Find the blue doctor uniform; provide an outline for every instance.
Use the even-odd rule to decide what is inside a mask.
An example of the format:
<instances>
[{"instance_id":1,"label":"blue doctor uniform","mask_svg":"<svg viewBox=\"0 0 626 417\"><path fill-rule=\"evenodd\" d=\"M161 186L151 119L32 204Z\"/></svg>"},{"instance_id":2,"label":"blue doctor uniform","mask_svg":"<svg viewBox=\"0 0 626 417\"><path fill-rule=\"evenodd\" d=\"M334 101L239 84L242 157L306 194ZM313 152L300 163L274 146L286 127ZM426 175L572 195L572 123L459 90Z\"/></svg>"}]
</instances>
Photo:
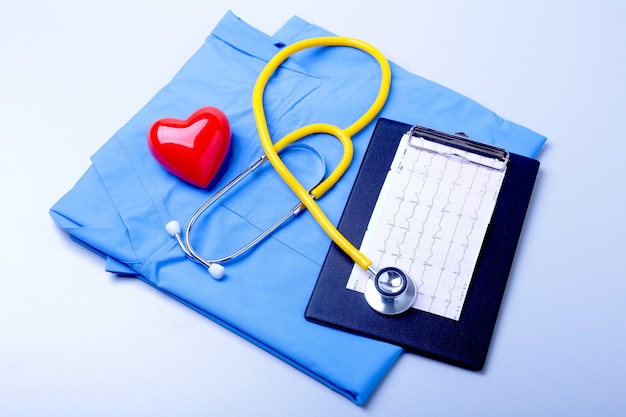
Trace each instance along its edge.
<instances>
[{"instance_id":1,"label":"blue doctor uniform","mask_svg":"<svg viewBox=\"0 0 626 417\"><path fill-rule=\"evenodd\" d=\"M251 109L252 88L260 71L281 47L306 38L332 35L327 31L294 16L273 37L260 32L228 12L199 49L168 84L92 156L92 164L75 186L51 208L51 216L73 239L106 257L106 270L117 274L133 275L233 331L359 404L363 404L403 351L398 347L307 322L302 315L331 242L307 212L280 229L256 248L228 264L225 280L215 282L203 267L187 259L174 239L166 233L165 224L174 218L184 224L213 191L220 188L262 154ZM303 51L288 59L273 76L263 96L269 128L275 140L306 124L324 122L346 128L366 110L378 92L380 73L377 63L365 53L349 48L321 48ZM449 89L408 72L392 63L392 84L389 99L379 116L453 132L459 131L525 156L535 156L546 138L500 117L477 103ZM162 117L185 118L202 106L218 106L228 117L233 131L231 156L220 178L208 190L195 188L170 175L151 156L146 143L148 128ZM224 199L196 224L194 242L199 252L207 257L222 256L237 249L277 219L294 204L294 198L269 165ZM373 129L374 123L353 137L355 149L353 163L343 179L319 202L329 218L337 224ZM323 153L332 168L342 154L335 139L321 136L306 138ZM306 177L308 163L298 163L297 157L293 162L295 174Z\"/></svg>"}]
</instances>

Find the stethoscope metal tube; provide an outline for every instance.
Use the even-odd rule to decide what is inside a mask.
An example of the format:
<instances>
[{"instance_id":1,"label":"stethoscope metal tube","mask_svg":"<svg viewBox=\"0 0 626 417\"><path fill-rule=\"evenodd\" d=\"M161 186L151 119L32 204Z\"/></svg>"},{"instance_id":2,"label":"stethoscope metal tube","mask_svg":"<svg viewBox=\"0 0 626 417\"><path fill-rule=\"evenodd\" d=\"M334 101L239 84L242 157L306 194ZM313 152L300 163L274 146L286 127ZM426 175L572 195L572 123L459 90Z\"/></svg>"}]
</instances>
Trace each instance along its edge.
<instances>
[{"instance_id":1,"label":"stethoscope metal tube","mask_svg":"<svg viewBox=\"0 0 626 417\"><path fill-rule=\"evenodd\" d=\"M181 234L181 229L180 224L176 221L171 221L166 225L166 229L171 236L175 237L180 247L189 258L205 266L211 275L216 279L220 279L224 276L225 270L222 264L236 258L251 249L287 221L301 213L305 208L304 204L299 202L278 220L252 240L236 251L224 257L212 259L206 259L197 253L191 241L192 229L195 223L204 212L218 200L232 189L244 179L258 168L268 161L267 156L262 156L243 171L210 198L199 208L195 212L188 222L185 230L184 237ZM314 148L304 144L293 144L282 149L280 153L284 153L294 150L304 150L313 153L321 163L320 170L321 174L317 182L313 188L323 181L326 173L326 163L321 153Z\"/></svg>"}]
</instances>

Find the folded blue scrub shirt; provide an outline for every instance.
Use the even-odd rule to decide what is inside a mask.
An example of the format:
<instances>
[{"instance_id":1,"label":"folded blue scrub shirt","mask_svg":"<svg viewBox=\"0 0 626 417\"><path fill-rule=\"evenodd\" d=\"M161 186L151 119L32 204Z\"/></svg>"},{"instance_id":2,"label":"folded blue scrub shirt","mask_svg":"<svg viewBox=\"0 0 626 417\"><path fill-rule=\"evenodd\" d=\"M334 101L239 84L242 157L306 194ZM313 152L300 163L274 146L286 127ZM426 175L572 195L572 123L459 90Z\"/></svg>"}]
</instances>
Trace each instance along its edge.
<instances>
[{"instance_id":1,"label":"folded blue scrub shirt","mask_svg":"<svg viewBox=\"0 0 626 417\"><path fill-rule=\"evenodd\" d=\"M109 272L136 276L299 369L359 404L363 404L402 352L401 348L307 322L302 316L331 242L307 212L287 224L256 248L226 265L226 277L221 281L212 280L205 268L187 259L175 240L165 230L166 223L174 218L184 224L207 198L263 153L256 132L251 105L252 90L258 74L280 47L307 38L332 34L295 16L274 37L261 33L229 12L175 77L92 157L92 165L78 182L51 210L52 218L78 242L103 255ZM288 59L274 75L266 90L264 102L271 134L276 141L295 128L322 121L346 128L364 112L377 94L381 74L375 61L365 53L348 47L305 50ZM379 116L453 132L459 131L526 156L535 156L546 138L502 118L466 97L410 73L392 63L392 87L388 102ZM197 109L208 105L220 108L229 118L233 134L231 155L221 175L208 190L195 188L170 175L153 159L146 144L148 128L162 117L186 118ZM279 218L297 201L268 164L212 208L195 226L194 244L203 256L216 258L233 252ZM345 177L319 202L329 218L337 224L373 130L374 122L354 137L355 157ZM304 152L286 153L286 162L303 183L314 183L316 159ZM330 170L342 155L336 139L321 135L305 139L325 155Z\"/></svg>"}]
</instances>

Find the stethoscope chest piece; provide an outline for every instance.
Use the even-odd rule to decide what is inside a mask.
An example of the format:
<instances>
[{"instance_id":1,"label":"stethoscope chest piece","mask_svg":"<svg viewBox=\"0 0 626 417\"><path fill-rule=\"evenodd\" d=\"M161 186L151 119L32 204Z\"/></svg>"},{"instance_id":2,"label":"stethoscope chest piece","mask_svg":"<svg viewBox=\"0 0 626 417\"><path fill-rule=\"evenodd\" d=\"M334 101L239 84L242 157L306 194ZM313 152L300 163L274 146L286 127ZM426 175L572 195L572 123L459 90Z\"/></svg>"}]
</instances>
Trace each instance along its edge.
<instances>
[{"instance_id":1,"label":"stethoscope chest piece","mask_svg":"<svg viewBox=\"0 0 626 417\"><path fill-rule=\"evenodd\" d=\"M396 267L386 267L377 272L373 277L366 282L364 295L367 302L375 311L385 315L397 315L405 312L413 306L417 296L417 290L413 279Z\"/></svg>"}]
</instances>

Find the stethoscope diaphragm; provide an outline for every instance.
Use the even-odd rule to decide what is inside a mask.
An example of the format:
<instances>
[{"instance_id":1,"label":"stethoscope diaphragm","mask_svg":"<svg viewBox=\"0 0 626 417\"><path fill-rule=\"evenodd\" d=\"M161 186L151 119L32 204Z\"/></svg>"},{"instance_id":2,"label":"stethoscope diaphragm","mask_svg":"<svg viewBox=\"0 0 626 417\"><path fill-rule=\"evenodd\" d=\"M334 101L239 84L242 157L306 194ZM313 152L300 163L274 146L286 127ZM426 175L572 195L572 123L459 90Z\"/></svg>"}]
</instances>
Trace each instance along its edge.
<instances>
[{"instance_id":1,"label":"stethoscope diaphragm","mask_svg":"<svg viewBox=\"0 0 626 417\"><path fill-rule=\"evenodd\" d=\"M380 313L386 315L397 315L405 312L413 306L417 296L417 288L412 278L398 268L394 267L386 267L377 272L366 282L364 295L367 302L371 308Z\"/></svg>"}]
</instances>

